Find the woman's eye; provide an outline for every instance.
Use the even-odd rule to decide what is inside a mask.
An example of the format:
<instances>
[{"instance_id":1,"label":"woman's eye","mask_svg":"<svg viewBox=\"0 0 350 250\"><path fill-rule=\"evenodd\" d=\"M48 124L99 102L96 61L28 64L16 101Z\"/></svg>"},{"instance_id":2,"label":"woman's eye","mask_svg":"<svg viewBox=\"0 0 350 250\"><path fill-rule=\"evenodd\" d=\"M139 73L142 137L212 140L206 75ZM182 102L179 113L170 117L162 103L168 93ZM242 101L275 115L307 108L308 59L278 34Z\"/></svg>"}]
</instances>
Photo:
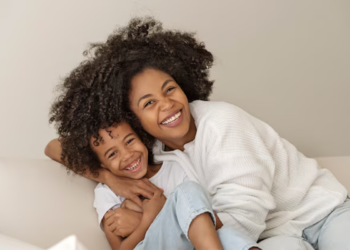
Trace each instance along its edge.
<instances>
[{"instance_id":1,"label":"woman's eye","mask_svg":"<svg viewBox=\"0 0 350 250\"><path fill-rule=\"evenodd\" d=\"M112 152L109 156L108 158L110 158L116 155L117 153L116 152Z\"/></svg>"},{"instance_id":2,"label":"woman's eye","mask_svg":"<svg viewBox=\"0 0 350 250\"><path fill-rule=\"evenodd\" d=\"M130 139L125 143L128 145L135 140L134 139L134 138Z\"/></svg>"},{"instance_id":3,"label":"woman's eye","mask_svg":"<svg viewBox=\"0 0 350 250\"><path fill-rule=\"evenodd\" d=\"M175 87L171 87L167 89L166 92L167 93L171 92L174 88L175 90Z\"/></svg>"},{"instance_id":4,"label":"woman's eye","mask_svg":"<svg viewBox=\"0 0 350 250\"><path fill-rule=\"evenodd\" d=\"M153 101L149 101L143 106L146 107L149 105L153 104L155 102Z\"/></svg>"}]
</instances>

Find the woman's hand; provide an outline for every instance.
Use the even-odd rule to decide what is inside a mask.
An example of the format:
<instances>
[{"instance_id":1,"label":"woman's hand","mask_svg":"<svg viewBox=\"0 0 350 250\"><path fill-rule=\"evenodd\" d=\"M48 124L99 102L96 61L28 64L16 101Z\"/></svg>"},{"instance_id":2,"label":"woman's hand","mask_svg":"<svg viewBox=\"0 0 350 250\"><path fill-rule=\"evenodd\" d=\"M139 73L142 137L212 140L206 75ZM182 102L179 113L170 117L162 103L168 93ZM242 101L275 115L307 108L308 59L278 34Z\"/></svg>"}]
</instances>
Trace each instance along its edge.
<instances>
[{"instance_id":1,"label":"woman's hand","mask_svg":"<svg viewBox=\"0 0 350 250\"><path fill-rule=\"evenodd\" d=\"M113 174L110 171L106 179L103 183L107 184L115 193L132 201L142 208L142 202L139 197L140 195L146 198L151 199L156 191L161 190L157 187L146 178L139 180L135 180L128 178L122 177L118 177Z\"/></svg>"},{"instance_id":2,"label":"woman's hand","mask_svg":"<svg viewBox=\"0 0 350 250\"><path fill-rule=\"evenodd\" d=\"M137 212L141 213L143 212L142 207L139 207L136 203L131 200L127 199L125 199L121 205L122 208L124 208Z\"/></svg>"},{"instance_id":3,"label":"woman's hand","mask_svg":"<svg viewBox=\"0 0 350 250\"><path fill-rule=\"evenodd\" d=\"M117 208L114 210L109 210L105 215L102 221L103 225L105 231L108 230L117 236L126 237L130 235L137 227L140 223L142 218L142 213L140 213L124 208Z\"/></svg>"},{"instance_id":4,"label":"woman's hand","mask_svg":"<svg viewBox=\"0 0 350 250\"><path fill-rule=\"evenodd\" d=\"M143 216L142 220L146 220L150 225L159 213L163 207L166 201L166 198L161 190L157 190L154 194L152 198L149 200L147 200L147 199L143 201L142 210L143 208Z\"/></svg>"}]
</instances>

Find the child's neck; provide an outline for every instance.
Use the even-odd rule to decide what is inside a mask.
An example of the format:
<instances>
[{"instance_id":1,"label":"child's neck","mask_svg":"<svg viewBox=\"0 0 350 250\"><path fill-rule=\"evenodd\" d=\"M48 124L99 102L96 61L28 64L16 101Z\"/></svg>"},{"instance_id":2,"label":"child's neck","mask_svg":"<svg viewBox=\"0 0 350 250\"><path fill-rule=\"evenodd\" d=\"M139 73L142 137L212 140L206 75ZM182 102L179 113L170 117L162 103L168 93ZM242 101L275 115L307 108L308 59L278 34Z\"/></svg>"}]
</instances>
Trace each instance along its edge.
<instances>
[{"instance_id":1,"label":"child's neck","mask_svg":"<svg viewBox=\"0 0 350 250\"><path fill-rule=\"evenodd\" d=\"M163 164L149 164L147 168L147 172L145 176L144 177L144 178L148 178L148 179L152 177L157 174L160 169L162 165Z\"/></svg>"}]
</instances>

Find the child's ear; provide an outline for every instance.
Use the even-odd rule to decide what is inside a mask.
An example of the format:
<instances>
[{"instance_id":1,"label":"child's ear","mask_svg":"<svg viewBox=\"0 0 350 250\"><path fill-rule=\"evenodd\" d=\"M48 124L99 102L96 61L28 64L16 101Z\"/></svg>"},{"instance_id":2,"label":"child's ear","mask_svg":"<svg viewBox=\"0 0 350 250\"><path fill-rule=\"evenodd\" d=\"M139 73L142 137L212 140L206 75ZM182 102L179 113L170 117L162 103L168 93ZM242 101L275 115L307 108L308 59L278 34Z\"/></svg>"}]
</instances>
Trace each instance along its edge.
<instances>
[{"instance_id":1,"label":"child's ear","mask_svg":"<svg viewBox=\"0 0 350 250\"><path fill-rule=\"evenodd\" d=\"M100 166L103 168L107 168L101 163Z\"/></svg>"}]
</instances>

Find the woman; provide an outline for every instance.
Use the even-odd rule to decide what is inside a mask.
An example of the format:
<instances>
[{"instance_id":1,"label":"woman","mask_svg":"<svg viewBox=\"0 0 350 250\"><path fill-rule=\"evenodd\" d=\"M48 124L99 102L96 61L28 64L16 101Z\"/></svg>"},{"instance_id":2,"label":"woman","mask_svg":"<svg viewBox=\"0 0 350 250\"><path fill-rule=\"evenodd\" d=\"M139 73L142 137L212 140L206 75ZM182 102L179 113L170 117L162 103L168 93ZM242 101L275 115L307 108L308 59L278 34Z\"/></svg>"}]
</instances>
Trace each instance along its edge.
<instances>
[{"instance_id":1,"label":"woman","mask_svg":"<svg viewBox=\"0 0 350 250\"><path fill-rule=\"evenodd\" d=\"M297 249L301 240L306 248L330 249L327 244L335 241L331 249L350 249L345 233L350 229L350 225L341 221L350 221L350 202L345 201L347 192L329 171L319 169L315 161L304 156L292 145L280 137L272 128L233 105L225 103L205 102L211 92L213 82L208 80L208 71L213 61L211 53L207 51L202 43L198 43L191 34L174 31L164 31L159 23L151 19L133 19L128 26L111 35L106 43L95 45L95 60L101 60L101 70L91 77L91 84L95 81L104 81L106 85L105 94L101 99L101 109L105 110L105 116L112 118L119 112L126 112L129 118L129 122L147 141L149 147L153 146L153 136L158 140L153 151L156 160L174 160L179 162L191 179L197 181L208 190L212 197L213 209L217 212L221 222L232 226L249 236L267 249ZM148 184L140 182L134 184L130 181L121 180L102 170L96 180L107 184L118 194L138 202L136 195L141 194L147 197ZM57 152L54 141L48 148L47 153L53 158L58 156L51 152Z\"/></svg>"}]
</instances>

